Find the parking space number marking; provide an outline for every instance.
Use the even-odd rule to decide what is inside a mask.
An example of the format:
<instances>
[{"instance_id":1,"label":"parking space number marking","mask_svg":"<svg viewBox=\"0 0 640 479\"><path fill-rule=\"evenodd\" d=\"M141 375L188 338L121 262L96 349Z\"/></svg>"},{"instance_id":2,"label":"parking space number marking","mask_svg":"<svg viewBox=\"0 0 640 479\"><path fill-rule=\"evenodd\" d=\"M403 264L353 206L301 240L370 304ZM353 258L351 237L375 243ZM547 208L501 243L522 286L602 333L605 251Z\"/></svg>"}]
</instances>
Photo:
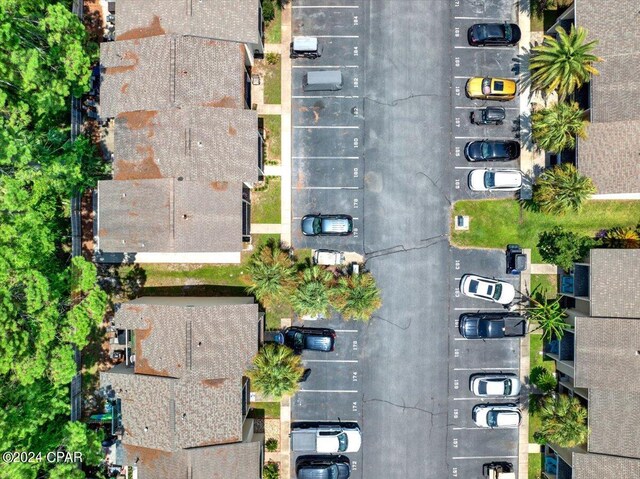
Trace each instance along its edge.
<instances>
[{"instance_id":1,"label":"parking space number marking","mask_svg":"<svg viewBox=\"0 0 640 479\"><path fill-rule=\"evenodd\" d=\"M459 57L455 57L454 60L455 66L458 67L460 66L460 59Z\"/></svg>"},{"instance_id":2,"label":"parking space number marking","mask_svg":"<svg viewBox=\"0 0 640 479\"><path fill-rule=\"evenodd\" d=\"M458 419L459 415L459 408L458 410L457 408L453 410L453 415L454 419Z\"/></svg>"},{"instance_id":3,"label":"parking space number marking","mask_svg":"<svg viewBox=\"0 0 640 479\"><path fill-rule=\"evenodd\" d=\"M457 347L455 350L454 348L454 356L455 358L459 358L460 356L460 351Z\"/></svg>"},{"instance_id":4,"label":"parking space number marking","mask_svg":"<svg viewBox=\"0 0 640 479\"><path fill-rule=\"evenodd\" d=\"M352 345L352 347L353 351L357 351L358 349L358 342L357 340L353 340Z\"/></svg>"},{"instance_id":5,"label":"parking space number marking","mask_svg":"<svg viewBox=\"0 0 640 479\"><path fill-rule=\"evenodd\" d=\"M356 167L354 167L353 170L353 176L354 178L358 178L359 176L359 169Z\"/></svg>"},{"instance_id":6,"label":"parking space number marking","mask_svg":"<svg viewBox=\"0 0 640 479\"><path fill-rule=\"evenodd\" d=\"M359 16L355 15L353 17L353 25L356 26L358 25L358 17Z\"/></svg>"},{"instance_id":7,"label":"parking space number marking","mask_svg":"<svg viewBox=\"0 0 640 479\"><path fill-rule=\"evenodd\" d=\"M352 382L357 382L358 380L357 375L357 371L354 371L352 375Z\"/></svg>"},{"instance_id":8,"label":"parking space number marking","mask_svg":"<svg viewBox=\"0 0 640 479\"><path fill-rule=\"evenodd\" d=\"M461 92L460 86L456 86L455 88L455 92L456 96L460 96Z\"/></svg>"},{"instance_id":9,"label":"parking space number marking","mask_svg":"<svg viewBox=\"0 0 640 479\"><path fill-rule=\"evenodd\" d=\"M354 56L358 56L358 46L354 46L353 49L353 54Z\"/></svg>"},{"instance_id":10,"label":"parking space number marking","mask_svg":"<svg viewBox=\"0 0 640 479\"><path fill-rule=\"evenodd\" d=\"M358 84L359 82L358 77L354 77L353 82L353 84L354 88L358 88Z\"/></svg>"},{"instance_id":11,"label":"parking space number marking","mask_svg":"<svg viewBox=\"0 0 640 479\"><path fill-rule=\"evenodd\" d=\"M460 380L456 379L454 381L454 389L459 389L459 381Z\"/></svg>"},{"instance_id":12,"label":"parking space number marking","mask_svg":"<svg viewBox=\"0 0 640 479\"><path fill-rule=\"evenodd\" d=\"M359 143L359 139L356 137L355 139L354 137L353 144L354 148L358 148Z\"/></svg>"},{"instance_id":13,"label":"parking space number marking","mask_svg":"<svg viewBox=\"0 0 640 479\"><path fill-rule=\"evenodd\" d=\"M453 447L456 448L458 447L458 440L457 438L453 438Z\"/></svg>"},{"instance_id":14,"label":"parking space number marking","mask_svg":"<svg viewBox=\"0 0 640 479\"><path fill-rule=\"evenodd\" d=\"M354 209L358 209L359 207L359 202L358 198L354 198L353 203L353 207Z\"/></svg>"},{"instance_id":15,"label":"parking space number marking","mask_svg":"<svg viewBox=\"0 0 640 479\"><path fill-rule=\"evenodd\" d=\"M355 401L353 402L352 403L352 410L353 412L357 412L358 410L357 406L357 402Z\"/></svg>"},{"instance_id":16,"label":"parking space number marking","mask_svg":"<svg viewBox=\"0 0 640 479\"><path fill-rule=\"evenodd\" d=\"M456 270L460 270L460 266L461 266L460 260L455 260L455 268Z\"/></svg>"},{"instance_id":17,"label":"parking space number marking","mask_svg":"<svg viewBox=\"0 0 640 479\"><path fill-rule=\"evenodd\" d=\"M458 157L459 157L461 152L461 148L459 147L455 147L455 156Z\"/></svg>"},{"instance_id":18,"label":"parking space number marking","mask_svg":"<svg viewBox=\"0 0 640 479\"><path fill-rule=\"evenodd\" d=\"M452 470L452 476L454 477L458 477L458 472L457 467L453 467Z\"/></svg>"},{"instance_id":19,"label":"parking space number marking","mask_svg":"<svg viewBox=\"0 0 640 479\"><path fill-rule=\"evenodd\" d=\"M354 228L353 231L353 237L356 238L359 236L358 233L358 228Z\"/></svg>"},{"instance_id":20,"label":"parking space number marking","mask_svg":"<svg viewBox=\"0 0 640 479\"><path fill-rule=\"evenodd\" d=\"M457 179L455 181L455 189L460 189L460 181L461 180Z\"/></svg>"}]
</instances>

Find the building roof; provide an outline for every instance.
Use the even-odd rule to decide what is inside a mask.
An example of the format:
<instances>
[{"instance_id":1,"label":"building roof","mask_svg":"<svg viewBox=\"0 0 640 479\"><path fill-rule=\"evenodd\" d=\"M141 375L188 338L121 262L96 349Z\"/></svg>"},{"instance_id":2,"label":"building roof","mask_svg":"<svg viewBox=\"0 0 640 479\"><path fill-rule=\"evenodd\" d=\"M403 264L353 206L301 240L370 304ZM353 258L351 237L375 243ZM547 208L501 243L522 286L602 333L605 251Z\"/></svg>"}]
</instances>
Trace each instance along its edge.
<instances>
[{"instance_id":1,"label":"building roof","mask_svg":"<svg viewBox=\"0 0 640 479\"><path fill-rule=\"evenodd\" d=\"M147 297L118 305L114 318L115 327L135 330L136 354L135 373L179 378L188 376L200 379L236 378L241 377L251 363L252 358L258 352L259 334L258 330L259 312L257 304L225 304L213 305L201 304L187 305L180 303L175 305L165 304L147 304Z\"/></svg>"},{"instance_id":2,"label":"building roof","mask_svg":"<svg viewBox=\"0 0 640 479\"><path fill-rule=\"evenodd\" d=\"M575 387L588 388L591 395L591 388L603 388L627 390L633 390L640 394L640 384L637 380L640 374L640 319L601 318L585 317L580 317L575 319Z\"/></svg>"},{"instance_id":3,"label":"building roof","mask_svg":"<svg viewBox=\"0 0 640 479\"><path fill-rule=\"evenodd\" d=\"M590 315L605 317L640 318L640 273L640 250L634 249L590 249Z\"/></svg>"},{"instance_id":4,"label":"building roof","mask_svg":"<svg viewBox=\"0 0 640 479\"><path fill-rule=\"evenodd\" d=\"M261 465L260 461L261 453L261 442L250 442L197 448L171 453L128 445L124 447L126 464L137 464L138 479L172 479L186 477L190 479L227 479L231 478L258 479L260 475ZM188 470L191 475L186 475Z\"/></svg>"},{"instance_id":5,"label":"building roof","mask_svg":"<svg viewBox=\"0 0 640 479\"><path fill-rule=\"evenodd\" d=\"M640 165L638 160L640 149L640 103L637 98L640 93L640 37L637 24L638 0L618 0L612 9L602 9L602 0L580 0L575 2L575 24L588 30L588 41L598 40L593 52L604 60L595 66L601 74L592 77L590 84L590 104L591 124L588 129L589 139L578 140L578 167L582 173L593 179L599 194L640 193Z\"/></svg>"},{"instance_id":6,"label":"building roof","mask_svg":"<svg viewBox=\"0 0 640 479\"><path fill-rule=\"evenodd\" d=\"M259 0L146 0L142 3L138 0L118 0L117 9L116 40L136 39L165 34L173 34L186 35L239 42L258 45L262 42L260 35L260 23L262 19Z\"/></svg>"},{"instance_id":7,"label":"building roof","mask_svg":"<svg viewBox=\"0 0 640 479\"><path fill-rule=\"evenodd\" d=\"M166 451L173 451L186 448L242 441L243 412L242 407L242 378L214 380L197 379L181 380L171 378L122 372L124 365L120 365L100 374L100 381L103 386L110 385L121 400L121 410L125 432L122 441L126 444Z\"/></svg>"},{"instance_id":8,"label":"building roof","mask_svg":"<svg viewBox=\"0 0 640 479\"><path fill-rule=\"evenodd\" d=\"M101 87L100 115L104 118L113 117L124 111L157 110L188 106L209 106L245 109L245 48L237 43L192 37L164 35L136 40L127 40L101 43L100 55L101 69Z\"/></svg>"},{"instance_id":9,"label":"building roof","mask_svg":"<svg viewBox=\"0 0 640 479\"><path fill-rule=\"evenodd\" d=\"M253 182L258 180L258 119L256 110L223 108L197 107L165 110L130 111L119 113L115 119L114 180L166 178L182 178L189 180Z\"/></svg>"},{"instance_id":10,"label":"building roof","mask_svg":"<svg viewBox=\"0 0 640 479\"><path fill-rule=\"evenodd\" d=\"M589 452L634 458L640 458L640 427L640 392L627 390L599 389L589 389L589 404L588 416L590 432L588 447ZM639 477L637 476L625 476L629 477Z\"/></svg>"},{"instance_id":11,"label":"building roof","mask_svg":"<svg viewBox=\"0 0 640 479\"><path fill-rule=\"evenodd\" d=\"M241 183L180 181L176 179L155 179L151 180L98 181L98 203L97 210L98 232L98 248L104 252L123 253L148 252L233 252L242 250L242 187Z\"/></svg>"},{"instance_id":12,"label":"building roof","mask_svg":"<svg viewBox=\"0 0 640 479\"><path fill-rule=\"evenodd\" d=\"M640 460L599 454L595 454L573 453L573 477L583 479L623 478L633 478L640 477Z\"/></svg>"}]
</instances>

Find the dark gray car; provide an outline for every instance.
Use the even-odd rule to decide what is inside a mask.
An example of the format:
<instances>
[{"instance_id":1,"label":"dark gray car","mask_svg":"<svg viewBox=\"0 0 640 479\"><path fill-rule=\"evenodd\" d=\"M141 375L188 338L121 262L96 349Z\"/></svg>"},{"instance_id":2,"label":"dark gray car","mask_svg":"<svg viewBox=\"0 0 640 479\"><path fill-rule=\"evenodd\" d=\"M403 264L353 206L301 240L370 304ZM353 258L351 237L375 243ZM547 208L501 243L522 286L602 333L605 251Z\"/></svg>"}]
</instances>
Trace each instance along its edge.
<instances>
[{"instance_id":1,"label":"dark gray car","mask_svg":"<svg viewBox=\"0 0 640 479\"><path fill-rule=\"evenodd\" d=\"M468 161L508 161L517 159L520 154L520 146L518 142L514 140L482 140L478 141L473 141L466 144L464 151L465 156Z\"/></svg>"},{"instance_id":2,"label":"dark gray car","mask_svg":"<svg viewBox=\"0 0 640 479\"><path fill-rule=\"evenodd\" d=\"M289 327L284 331L283 336L285 345L290 347L296 352L300 352L303 350L312 350L326 352L330 352L334 350L336 334L334 330L327 328L295 327Z\"/></svg>"},{"instance_id":3,"label":"dark gray car","mask_svg":"<svg viewBox=\"0 0 640 479\"><path fill-rule=\"evenodd\" d=\"M314 214L304 216L301 221L301 229L304 236L328 236L333 235L340 236L344 236L352 234L353 228L353 220L351 216L341 214L331 215Z\"/></svg>"},{"instance_id":4,"label":"dark gray car","mask_svg":"<svg viewBox=\"0 0 640 479\"><path fill-rule=\"evenodd\" d=\"M500 107L487 107L481 109L473 110L470 115L470 119L472 123L479 125L501 125L506 117L506 113L504 108Z\"/></svg>"},{"instance_id":5,"label":"dark gray car","mask_svg":"<svg viewBox=\"0 0 640 479\"><path fill-rule=\"evenodd\" d=\"M345 456L339 456L302 456L297 459L296 464L296 473L298 479L348 479L350 476L350 460Z\"/></svg>"}]
</instances>

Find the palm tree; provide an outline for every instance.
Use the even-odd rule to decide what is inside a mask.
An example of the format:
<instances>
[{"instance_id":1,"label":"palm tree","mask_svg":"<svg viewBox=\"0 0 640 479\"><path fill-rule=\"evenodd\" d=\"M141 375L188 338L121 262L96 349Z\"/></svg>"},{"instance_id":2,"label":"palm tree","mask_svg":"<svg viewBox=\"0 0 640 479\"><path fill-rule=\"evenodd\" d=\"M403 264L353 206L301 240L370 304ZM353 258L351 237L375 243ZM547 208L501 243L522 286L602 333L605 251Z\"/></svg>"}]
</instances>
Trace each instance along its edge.
<instances>
[{"instance_id":1,"label":"palm tree","mask_svg":"<svg viewBox=\"0 0 640 479\"><path fill-rule=\"evenodd\" d=\"M558 445L562 447L572 447L586 443L590 431L587 425L587 409L581 404L577 398L562 394L555 397L551 396L547 397L544 402L538 413L541 420L541 426L538 434L541 439Z\"/></svg>"},{"instance_id":2,"label":"palm tree","mask_svg":"<svg viewBox=\"0 0 640 479\"><path fill-rule=\"evenodd\" d=\"M629 227L618 227L606 231L606 232L603 238L603 242L606 247L611 248L633 249L640 248L640 233L637 228Z\"/></svg>"},{"instance_id":3,"label":"palm tree","mask_svg":"<svg viewBox=\"0 0 640 479\"><path fill-rule=\"evenodd\" d=\"M373 278L370 273L361 273L340 278L336 287L333 291L333 304L345 319L353 319L357 320L368 321L375 310L381 306L382 302L380 297L380 293Z\"/></svg>"},{"instance_id":4,"label":"palm tree","mask_svg":"<svg viewBox=\"0 0 640 479\"><path fill-rule=\"evenodd\" d=\"M294 264L287 251L285 251L274 241L270 241L260 247L250 260L248 268L251 279L251 284L247 289L249 293L253 294L263 305L268 306L283 298L292 286L295 276Z\"/></svg>"},{"instance_id":5,"label":"palm tree","mask_svg":"<svg viewBox=\"0 0 640 479\"><path fill-rule=\"evenodd\" d=\"M550 93L556 90L561 100L585 83L589 82L591 76L600 73L592 64L603 60L591 53L598 41L585 42L587 34L586 30L572 26L569 34L561 27L557 27L557 38L550 36L545 36L543 43L532 48L532 55L529 67L531 74L532 89Z\"/></svg>"},{"instance_id":6,"label":"palm tree","mask_svg":"<svg viewBox=\"0 0 640 479\"><path fill-rule=\"evenodd\" d=\"M540 299L530 298L532 307L527 308L529 320L538 324L531 332L541 329L542 331L543 340L550 340L554 338L560 339L564 335L566 324L565 319L567 315L565 311L560 304L561 296L551 300L545 297Z\"/></svg>"},{"instance_id":7,"label":"palm tree","mask_svg":"<svg viewBox=\"0 0 640 479\"><path fill-rule=\"evenodd\" d=\"M584 111L580 109L578 103L574 102L570 103L560 102L549 108L543 109L532 114L532 133L533 139L541 149L553 152L559 152L566 149L575 149L576 137L584 139L587 137L586 131L586 127L588 123L584 118Z\"/></svg>"},{"instance_id":8,"label":"palm tree","mask_svg":"<svg viewBox=\"0 0 640 479\"><path fill-rule=\"evenodd\" d=\"M533 196L533 202L539 207L542 212L553 214L560 214L570 211L580 211L584 202L588 197L597 191L591 179L580 174L572 164L564 163L553 168L545 170L538 178L534 187Z\"/></svg>"},{"instance_id":9,"label":"palm tree","mask_svg":"<svg viewBox=\"0 0 640 479\"><path fill-rule=\"evenodd\" d=\"M557 378L553 373L543 366L537 366L532 368L529 375L530 381L534 386L544 394L548 394L556 388L557 384Z\"/></svg>"},{"instance_id":10,"label":"palm tree","mask_svg":"<svg viewBox=\"0 0 640 479\"><path fill-rule=\"evenodd\" d=\"M293 350L285 346L270 343L265 345L253 359L253 367L247 373L251 380L251 384L254 389L264 395L278 401L284 396L293 394L299 389L299 381L303 375L304 369L302 365L300 356L294 354Z\"/></svg>"},{"instance_id":11,"label":"palm tree","mask_svg":"<svg viewBox=\"0 0 640 479\"><path fill-rule=\"evenodd\" d=\"M330 290L334 277L332 273L319 266L315 265L305 269L299 273L299 285L293 292L290 299L292 307L297 314L301 315L322 316L326 315L330 307Z\"/></svg>"}]
</instances>

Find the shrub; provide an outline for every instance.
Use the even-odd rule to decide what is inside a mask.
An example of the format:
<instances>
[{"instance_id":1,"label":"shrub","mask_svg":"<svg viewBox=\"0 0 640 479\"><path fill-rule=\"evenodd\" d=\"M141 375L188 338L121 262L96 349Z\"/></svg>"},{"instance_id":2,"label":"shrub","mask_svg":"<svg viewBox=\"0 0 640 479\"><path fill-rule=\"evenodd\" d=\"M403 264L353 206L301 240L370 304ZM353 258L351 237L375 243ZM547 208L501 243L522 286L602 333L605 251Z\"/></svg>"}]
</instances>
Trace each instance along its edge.
<instances>
[{"instance_id":1,"label":"shrub","mask_svg":"<svg viewBox=\"0 0 640 479\"><path fill-rule=\"evenodd\" d=\"M299 382L304 371L300 356L294 354L293 350L285 346L267 343L253 359L253 367L246 373L252 379L252 387L258 392L275 400L280 400L283 396L293 394L299 389Z\"/></svg>"},{"instance_id":2,"label":"shrub","mask_svg":"<svg viewBox=\"0 0 640 479\"><path fill-rule=\"evenodd\" d=\"M263 17L265 22L268 22L272 21L275 17L275 7L273 1L274 0L262 0L262 5Z\"/></svg>"},{"instance_id":3,"label":"shrub","mask_svg":"<svg viewBox=\"0 0 640 479\"><path fill-rule=\"evenodd\" d=\"M332 293L332 299L334 307L341 313L344 319L352 319L364 321L368 321L373 313L380 307L382 303L379 290L376 285L375 281L370 273L360 273L362 274L341 277L338 282Z\"/></svg>"},{"instance_id":4,"label":"shrub","mask_svg":"<svg viewBox=\"0 0 640 479\"><path fill-rule=\"evenodd\" d=\"M265 58L268 64L271 65L276 65L279 63L280 59L280 55L278 53L268 52L270 53L266 53Z\"/></svg>"},{"instance_id":5,"label":"shrub","mask_svg":"<svg viewBox=\"0 0 640 479\"><path fill-rule=\"evenodd\" d=\"M545 231L540 234L537 246L541 256L544 261L558 266L565 270L569 270L573 267L573 263L580 260L586 256L589 250L597 245L598 241L587 236L583 236L566 230L559 226L557 226L550 231Z\"/></svg>"},{"instance_id":6,"label":"shrub","mask_svg":"<svg viewBox=\"0 0 640 479\"><path fill-rule=\"evenodd\" d=\"M278 448L278 440L274 438L270 438L266 440L265 445L266 450L270 452L275 452Z\"/></svg>"},{"instance_id":7,"label":"shrub","mask_svg":"<svg viewBox=\"0 0 640 479\"><path fill-rule=\"evenodd\" d=\"M280 479L279 468L279 464L272 461L270 461L264 465L263 470L263 479Z\"/></svg>"},{"instance_id":8,"label":"shrub","mask_svg":"<svg viewBox=\"0 0 640 479\"><path fill-rule=\"evenodd\" d=\"M555 376L549 370L542 366L537 366L531 370L530 375L530 379L531 383L535 386L542 392L546 394L554 390L557 384L557 380Z\"/></svg>"}]
</instances>

